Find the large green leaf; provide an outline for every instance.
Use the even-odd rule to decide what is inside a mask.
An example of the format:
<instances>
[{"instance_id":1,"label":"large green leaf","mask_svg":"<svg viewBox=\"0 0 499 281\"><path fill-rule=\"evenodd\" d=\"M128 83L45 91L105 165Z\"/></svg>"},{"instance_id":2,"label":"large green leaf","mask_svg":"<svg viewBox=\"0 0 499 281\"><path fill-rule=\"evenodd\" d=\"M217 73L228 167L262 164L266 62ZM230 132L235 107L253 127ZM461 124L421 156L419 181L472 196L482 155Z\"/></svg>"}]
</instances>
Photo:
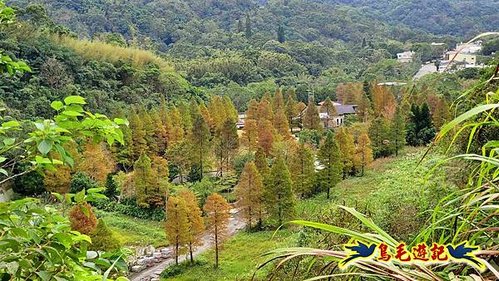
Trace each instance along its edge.
<instances>
[{"instance_id":1,"label":"large green leaf","mask_svg":"<svg viewBox=\"0 0 499 281\"><path fill-rule=\"evenodd\" d=\"M39 152L43 154L41 155L47 155L51 150L53 146L53 142L49 140L44 140L40 142L37 147Z\"/></svg>"},{"instance_id":2,"label":"large green leaf","mask_svg":"<svg viewBox=\"0 0 499 281\"><path fill-rule=\"evenodd\" d=\"M69 96L64 99L64 103L67 105L75 104L79 104L83 105L86 104L85 99L83 97L79 96Z\"/></svg>"},{"instance_id":3,"label":"large green leaf","mask_svg":"<svg viewBox=\"0 0 499 281\"><path fill-rule=\"evenodd\" d=\"M60 101L55 101L51 103L51 107L56 110L58 111L64 107L64 104Z\"/></svg>"}]
</instances>

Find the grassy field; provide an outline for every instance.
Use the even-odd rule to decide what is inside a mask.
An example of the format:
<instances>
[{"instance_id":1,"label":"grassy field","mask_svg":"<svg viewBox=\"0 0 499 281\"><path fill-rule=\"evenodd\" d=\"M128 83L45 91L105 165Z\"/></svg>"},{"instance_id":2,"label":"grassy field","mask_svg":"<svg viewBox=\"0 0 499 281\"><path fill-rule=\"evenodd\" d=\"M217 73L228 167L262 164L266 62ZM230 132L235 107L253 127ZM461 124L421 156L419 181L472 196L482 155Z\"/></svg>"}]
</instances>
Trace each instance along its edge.
<instances>
[{"instance_id":1,"label":"grassy field","mask_svg":"<svg viewBox=\"0 0 499 281\"><path fill-rule=\"evenodd\" d=\"M131 217L115 213L111 213L97 210L98 217L102 218L109 227L115 232L122 243L126 246L145 246L152 245L156 247L167 245L167 242L163 222L145 220Z\"/></svg>"},{"instance_id":2,"label":"grassy field","mask_svg":"<svg viewBox=\"0 0 499 281\"><path fill-rule=\"evenodd\" d=\"M336 224L339 214L337 206L342 205L354 208L372 218L374 222L399 239L408 239L421 228L425 221L429 212L441 198L455 188L450 181L451 175L448 167L442 167L434 169L435 165L445 158L438 154L432 154L428 156L420 163L426 149L408 147L397 157L389 157L376 160L367 168L364 177L351 177L339 183L332 193L332 199L328 201L323 193L311 199L300 201L298 207L298 214L301 219L312 220ZM333 221L326 221L332 217ZM344 221L343 217L338 221Z\"/></svg>"},{"instance_id":3,"label":"grassy field","mask_svg":"<svg viewBox=\"0 0 499 281\"><path fill-rule=\"evenodd\" d=\"M252 233L242 232L229 239L225 244L221 253L220 260L220 265L218 269L214 269L214 251L209 251L204 253L198 257L199 264L185 270L180 274L173 277L165 278L162 280L189 281L194 281L201 280L206 281L229 280L250 280L259 264L267 260L260 255L271 249L290 246L294 245L298 234L285 230L279 232L273 237L274 231L269 231ZM264 280L268 272L269 268L265 268L256 272L255 280Z\"/></svg>"}]
</instances>

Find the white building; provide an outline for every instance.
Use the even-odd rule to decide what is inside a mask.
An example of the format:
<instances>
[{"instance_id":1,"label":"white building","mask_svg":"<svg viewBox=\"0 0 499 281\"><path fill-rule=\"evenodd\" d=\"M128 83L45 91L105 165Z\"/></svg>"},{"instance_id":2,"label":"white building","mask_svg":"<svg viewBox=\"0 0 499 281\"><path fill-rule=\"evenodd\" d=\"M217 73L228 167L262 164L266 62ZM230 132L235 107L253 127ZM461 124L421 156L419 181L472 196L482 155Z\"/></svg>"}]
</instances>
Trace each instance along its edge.
<instances>
[{"instance_id":1,"label":"white building","mask_svg":"<svg viewBox=\"0 0 499 281\"><path fill-rule=\"evenodd\" d=\"M409 63L413 61L413 56L414 58L415 53L411 51L405 51L407 52L397 53L397 60L402 63Z\"/></svg>"}]
</instances>

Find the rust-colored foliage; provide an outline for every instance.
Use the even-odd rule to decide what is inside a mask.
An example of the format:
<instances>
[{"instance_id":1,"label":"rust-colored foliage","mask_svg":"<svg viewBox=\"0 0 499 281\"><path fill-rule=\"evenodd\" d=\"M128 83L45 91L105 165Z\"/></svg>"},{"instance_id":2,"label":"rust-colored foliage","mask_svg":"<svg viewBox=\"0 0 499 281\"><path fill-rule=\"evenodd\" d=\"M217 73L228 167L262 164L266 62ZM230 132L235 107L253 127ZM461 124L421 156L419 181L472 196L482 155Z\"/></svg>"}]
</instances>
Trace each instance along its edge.
<instances>
[{"instance_id":1,"label":"rust-colored foliage","mask_svg":"<svg viewBox=\"0 0 499 281\"><path fill-rule=\"evenodd\" d=\"M98 183L104 185L107 175L115 170L116 165L110 153L103 144L98 144L90 142L85 145L84 150L82 154L82 160L78 168L79 170L84 172L87 174Z\"/></svg>"},{"instance_id":2,"label":"rust-colored foliage","mask_svg":"<svg viewBox=\"0 0 499 281\"><path fill-rule=\"evenodd\" d=\"M222 242L227 235L227 228L229 220L230 214L230 206L225 199L220 195L216 193L208 196L205 204L203 208L207 216L208 230L212 237L215 244L215 266L217 269L219 262L219 249Z\"/></svg>"},{"instance_id":3,"label":"rust-colored foliage","mask_svg":"<svg viewBox=\"0 0 499 281\"><path fill-rule=\"evenodd\" d=\"M235 192L239 200L238 205L243 211L244 216L247 222L248 227L251 228L254 221L261 225L263 217L263 180L257 169L255 163L251 161L246 164L242 172L238 183L235 189Z\"/></svg>"},{"instance_id":4,"label":"rust-colored foliage","mask_svg":"<svg viewBox=\"0 0 499 281\"><path fill-rule=\"evenodd\" d=\"M267 155L270 155L271 153L274 141L274 129L270 121L266 120L261 124L259 125L258 138L258 143L259 145Z\"/></svg>"},{"instance_id":5,"label":"rust-colored foliage","mask_svg":"<svg viewBox=\"0 0 499 281\"><path fill-rule=\"evenodd\" d=\"M204 222L198 200L195 195L191 190L187 189L183 189L178 192L178 196L185 201L187 212L188 227L187 234L187 241L191 262L193 262L193 252L197 246L202 245L201 235L205 229Z\"/></svg>"},{"instance_id":6,"label":"rust-colored foliage","mask_svg":"<svg viewBox=\"0 0 499 281\"><path fill-rule=\"evenodd\" d=\"M96 229L97 225L97 220L95 215L92 210L92 206L86 202L84 203L78 204L72 207L69 213L69 218L72 229L84 234L90 234Z\"/></svg>"},{"instance_id":7,"label":"rust-colored foliage","mask_svg":"<svg viewBox=\"0 0 499 281\"><path fill-rule=\"evenodd\" d=\"M165 224L165 228L169 243L173 246L173 250L176 264L179 264L178 258L181 253L185 248L188 238L188 224L187 209L185 201L181 198L173 196L168 198L167 207L167 219Z\"/></svg>"}]
</instances>

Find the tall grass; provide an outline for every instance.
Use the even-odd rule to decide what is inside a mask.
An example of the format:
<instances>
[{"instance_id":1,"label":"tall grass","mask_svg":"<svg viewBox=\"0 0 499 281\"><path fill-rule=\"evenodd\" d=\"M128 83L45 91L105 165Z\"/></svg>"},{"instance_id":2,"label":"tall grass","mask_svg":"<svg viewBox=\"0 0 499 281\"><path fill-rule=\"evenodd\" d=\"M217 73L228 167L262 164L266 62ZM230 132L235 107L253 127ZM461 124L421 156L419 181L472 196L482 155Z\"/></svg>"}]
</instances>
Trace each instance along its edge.
<instances>
[{"instance_id":1,"label":"tall grass","mask_svg":"<svg viewBox=\"0 0 499 281\"><path fill-rule=\"evenodd\" d=\"M143 68L150 64L156 64L162 71L169 72L173 72L174 70L173 65L150 51L140 49L131 47L122 47L109 44L99 41L92 41L84 39L77 39L69 37L64 37L53 36L53 40L60 44L72 49L77 53L87 59L100 60L115 63L122 61L123 62L130 62L134 67Z\"/></svg>"}]
</instances>

